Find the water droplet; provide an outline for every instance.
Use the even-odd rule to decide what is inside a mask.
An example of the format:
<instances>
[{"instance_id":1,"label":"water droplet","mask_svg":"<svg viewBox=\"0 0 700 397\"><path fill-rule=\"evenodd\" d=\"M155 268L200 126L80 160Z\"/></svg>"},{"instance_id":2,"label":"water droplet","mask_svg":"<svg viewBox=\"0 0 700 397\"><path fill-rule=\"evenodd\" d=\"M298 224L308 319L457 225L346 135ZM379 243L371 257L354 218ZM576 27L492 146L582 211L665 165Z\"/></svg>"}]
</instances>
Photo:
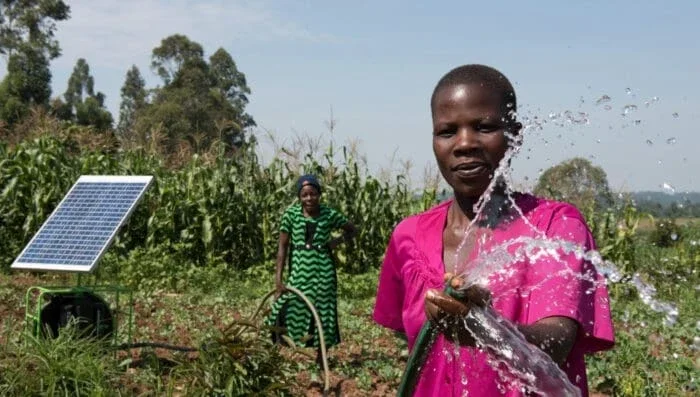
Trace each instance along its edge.
<instances>
[{"instance_id":1,"label":"water droplet","mask_svg":"<svg viewBox=\"0 0 700 397\"><path fill-rule=\"evenodd\" d=\"M661 187L665 193L670 194L675 194L675 189L673 186L666 182L664 182L661 186Z\"/></svg>"},{"instance_id":2,"label":"water droplet","mask_svg":"<svg viewBox=\"0 0 700 397\"><path fill-rule=\"evenodd\" d=\"M597 143L601 143L601 140L599 139L596 140Z\"/></svg>"},{"instance_id":3,"label":"water droplet","mask_svg":"<svg viewBox=\"0 0 700 397\"><path fill-rule=\"evenodd\" d=\"M632 92L631 88L626 88L625 90L627 95L631 95L632 93Z\"/></svg>"},{"instance_id":4,"label":"water droplet","mask_svg":"<svg viewBox=\"0 0 700 397\"><path fill-rule=\"evenodd\" d=\"M651 139L647 139L646 142L647 145L651 146L653 145L653 141Z\"/></svg>"},{"instance_id":5,"label":"water droplet","mask_svg":"<svg viewBox=\"0 0 700 397\"><path fill-rule=\"evenodd\" d=\"M639 125L641 124L641 120L635 120L634 123L635 125Z\"/></svg>"},{"instance_id":6,"label":"water droplet","mask_svg":"<svg viewBox=\"0 0 700 397\"><path fill-rule=\"evenodd\" d=\"M672 138L668 138L666 141L667 144L675 144L676 142L676 138L674 137L670 137Z\"/></svg>"},{"instance_id":7,"label":"water droplet","mask_svg":"<svg viewBox=\"0 0 700 397\"><path fill-rule=\"evenodd\" d=\"M637 110L637 106L633 104L629 104L629 105L624 106L623 111L623 115L626 115L631 112Z\"/></svg>"},{"instance_id":8,"label":"water droplet","mask_svg":"<svg viewBox=\"0 0 700 397\"><path fill-rule=\"evenodd\" d=\"M680 115L676 112L675 112L671 115L675 118L678 118L679 116Z\"/></svg>"},{"instance_id":9,"label":"water droplet","mask_svg":"<svg viewBox=\"0 0 700 397\"><path fill-rule=\"evenodd\" d=\"M595 101L596 105L598 105L609 102L611 101L611 97L607 95L604 95L602 96Z\"/></svg>"}]
</instances>

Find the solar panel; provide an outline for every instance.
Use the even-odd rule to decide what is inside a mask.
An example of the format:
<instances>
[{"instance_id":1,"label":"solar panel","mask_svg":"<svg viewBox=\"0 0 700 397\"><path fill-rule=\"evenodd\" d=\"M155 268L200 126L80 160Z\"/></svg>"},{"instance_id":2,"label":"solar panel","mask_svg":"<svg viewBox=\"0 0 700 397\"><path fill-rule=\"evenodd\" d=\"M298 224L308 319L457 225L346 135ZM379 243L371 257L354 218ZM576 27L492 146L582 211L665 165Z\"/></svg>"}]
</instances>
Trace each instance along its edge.
<instances>
[{"instance_id":1,"label":"solar panel","mask_svg":"<svg viewBox=\"0 0 700 397\"><path fill-rule=\"evenodd\" d=\"M152 180L152 176L91 176L80 177L10 267L16 269L72 271L79 272L91 272L113 239L122 224L126 221Z\"/></svg>"}]
</instances>

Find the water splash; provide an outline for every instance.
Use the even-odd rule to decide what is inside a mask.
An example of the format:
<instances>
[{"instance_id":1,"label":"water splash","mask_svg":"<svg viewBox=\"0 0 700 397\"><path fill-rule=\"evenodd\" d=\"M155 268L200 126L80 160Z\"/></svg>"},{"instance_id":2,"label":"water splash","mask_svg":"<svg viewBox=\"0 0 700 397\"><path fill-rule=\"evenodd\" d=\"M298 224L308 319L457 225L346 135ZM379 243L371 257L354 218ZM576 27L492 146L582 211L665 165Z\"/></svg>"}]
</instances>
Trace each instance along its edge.
<instances>
[{"instance_id":1,"label":"water splash","mask_svg":"<svg viewBox=\"0 0 700 397\"><path fill-rule=\"evenodd\" d=\"M622 111L622 115L625 116L630 113L637 110L638 109L637 105L631 104L629 104L624 106Z\"/></svg>"},{"instance_id":2,"label":"water splash","mask_svg":"<svg viewBox=\"0 0 700 397\"><path fill-rule=\"evenodd\" d=\"M671 195L675 194L676 190L673 186L666 182L663 182L660 187L661 187L664 192Z\"/></svg>"},{"instance_id":3,"label":"water splash","mask_svg":"<svg viewBox=\"0 0 700 397\"><path fill-rule=\"evenodd\" d=\"M598 105L610 102L611 101L611 97L607 95L604 95L602 96L596 100L595 104Z\"/></svg>"},{"instance_id":4,"label":"water splash","mask_svg":"<svg viewBox=\"0 0 700 397\"><path fill-rule=\"evenodd\" d=\"M475 285L488 286L490 279L505 280L509 278L513 263L521 262L534 263L538 260L547 257L557 260L562 255L572 255L593 265L603 278L596 279L590 274L581 274L565 269L553 276L577 277L592 286L586 293L593 293L595 288L606 282L625 283L635 288L641 301L653 310L662 314L666 327L676 324L679 313L675 305L657 300L655 288L646 282L640 274L625 275L611 262L605 261L598 251L588 251L572 242L547 238L544 232L533 226L515 203L507 164L518 153L523 134L517 136L509 136L513 142L496 171L490 185L473 208L475 215L465 231L465 236L455 254L454 274L461 274L465 279L464 287ZM527 342L514 324L497 315L493 309L475 309L464 318L464 327L476 335L479 328L488 329L484 337L476 340L477 346L488 353L492 368L497 371L502 382L498 385L504 391L509 388L525 389L547 395L579 395L579 389L570 383L565 373L555 365L546 353ZM485 249L486 243L493 237L484 227L504 203L510 203L516 218L525 221L534 233L532 237L522 237ZM552 112L543 117L532 115L524 117L524 131L541 131L547 126L589 125L590 121L588 113L567 111ZM607 111L612 110L612 97L603 95L593 102ZM631 103L622 107L622 117L638 110L638 104ZM647 108L660 100L655 96L643 103ZM662 187L665 191L675 193L675 188L665 182ZM676 144L675 136L665 139L666 144ZM633 119L633 125L641 125L641 119ZM646 138L646 144L651 146L655 142ZM635 96L629 88L626 95ZM531 289L543 287L540 283ZM466 382L466 375L462 373L462 379Z\"/></svg>"}]
</instances>

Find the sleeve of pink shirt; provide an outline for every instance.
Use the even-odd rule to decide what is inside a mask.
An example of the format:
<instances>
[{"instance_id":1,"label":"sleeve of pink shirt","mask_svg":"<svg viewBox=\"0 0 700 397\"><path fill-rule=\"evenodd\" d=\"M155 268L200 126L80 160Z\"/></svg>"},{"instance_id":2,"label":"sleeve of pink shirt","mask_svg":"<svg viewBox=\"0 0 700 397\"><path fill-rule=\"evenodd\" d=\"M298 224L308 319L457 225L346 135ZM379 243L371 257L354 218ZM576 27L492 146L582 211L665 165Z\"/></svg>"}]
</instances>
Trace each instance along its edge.
<instances>
[{"instance_id":1,"label":"sleeve of pink shirt","mask_svg":"<svg viewBox=\"0 0 700 397\"><path fill-rule=\"evenodd\" d=\"M401 248L406 246L406 241L409 237L404 233L400 233L400 228L397 227L391 237L389 242L381 268L379 279L376 301L373 316L374 321L383 326L399 332L405 332L402 318L402 314L404 294L404 288L401 276L401 270L400 266L406 261L407 250Z\"/></svg>"},{"instance_id":2,"label":"sleeve of pink shirt","mask_svg":"<svg viewBox=\"0 0 700 397\"><path fill-rule=\"evenodd\" d=\"M611 348L614 343L614 333L611 319L608 293L602 277L591 263L575 253L558 252L558 258L547 255L535 262L535 266L528 274L526 289L529 293L527 323L532 324L546 317L561 316L570 318L578 322L579 328L576 345L582 352L587 353ZM552 212L546 232L548 238L569 241L581 246L586 252L596 248L594 240L581 214L573 206L563 205Z\"/></svg>"}]
</instances>

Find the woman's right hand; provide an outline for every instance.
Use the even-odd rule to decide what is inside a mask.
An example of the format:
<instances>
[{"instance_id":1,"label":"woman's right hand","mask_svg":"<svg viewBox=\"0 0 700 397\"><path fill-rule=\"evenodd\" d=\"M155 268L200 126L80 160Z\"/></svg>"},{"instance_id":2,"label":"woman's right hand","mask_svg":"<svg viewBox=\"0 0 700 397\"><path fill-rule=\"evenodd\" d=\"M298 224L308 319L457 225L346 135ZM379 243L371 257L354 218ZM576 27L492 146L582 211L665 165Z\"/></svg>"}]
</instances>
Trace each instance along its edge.
<instances>
[{"instance_id":1,"label":"woman's right hand","mask_svg":"<svg viewBox=\"0 0 700 397\"><path fill-rule=\"evenodd\" d=\"M435 323L448 340L459 343L464 346L475 346L474 337L465 326L465 318L472 307L484 307L489 305L491 296L489 291L482 287L474 285L463 291L464 298L460 299L455 298L449 295L444 292L433 289L427 291L425 299L425 310L427 318L431 321ZM445 276L445 281L450 283L451 287L456 290L461 288L463 284L463 279L454 276L448 272ZM476 329L479 327L471 327Z\"/></svg>"}]
</instances>

